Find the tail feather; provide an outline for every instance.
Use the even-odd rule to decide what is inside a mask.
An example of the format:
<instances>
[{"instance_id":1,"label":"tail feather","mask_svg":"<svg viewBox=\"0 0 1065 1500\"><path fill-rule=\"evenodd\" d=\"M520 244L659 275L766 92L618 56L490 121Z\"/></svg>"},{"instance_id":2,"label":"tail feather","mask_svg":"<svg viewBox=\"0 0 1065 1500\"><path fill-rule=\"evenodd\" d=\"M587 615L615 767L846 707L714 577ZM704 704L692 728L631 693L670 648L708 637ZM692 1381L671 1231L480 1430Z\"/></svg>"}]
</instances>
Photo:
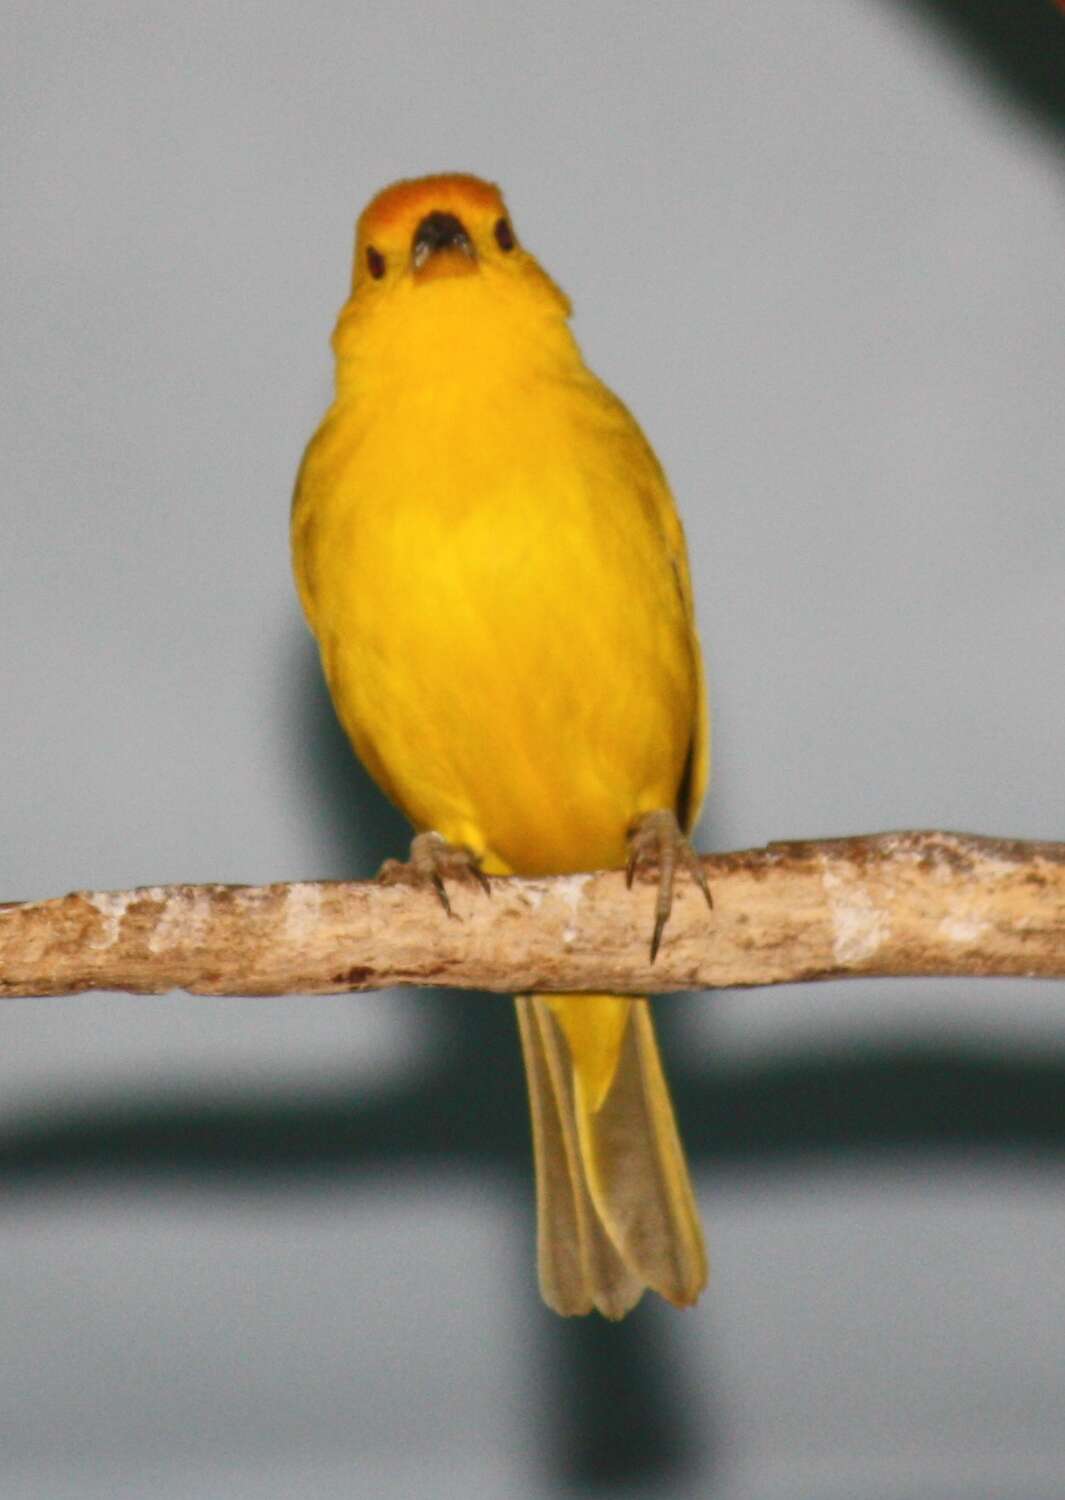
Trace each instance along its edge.
<instances>
[{"instance_id":1,"label":"tail feather","mask_svg":"<svg viewBox=\"0 0 1065 1500\"><path fill-rule=\"evenodd\" d=\"M530 997L516 1001L530 1093L537 1186L539 1271L543 1297L561 1313L584 1313L595 1307L610 1319L624 1316L648 1286L679 1306L694 1303L706 1280L706 1259L700 1225L646 1000L620 1001L612 997ZM603 1045L588 1045L596 1031L607 1037L612 1063L605 1065Z\"/></svg>"},{"instance_id":2,"label":"tail feather","mask_svg":"<svg viewBox=\"0 0 1065 1500\"><path fill-rule=\"evenodd\" d=\"M564 1315L588 1314L594 1306L608 1318L619 1319L641 1298L644 1284L629 1271L602 1224L589 1192L581 1161L571 1067L564 1038L549 1011L536 997L524 996L516 1000L530 1095L536 1175L539 1274L542 1295L550 1307Z\"/></svg>"}]
</instances>

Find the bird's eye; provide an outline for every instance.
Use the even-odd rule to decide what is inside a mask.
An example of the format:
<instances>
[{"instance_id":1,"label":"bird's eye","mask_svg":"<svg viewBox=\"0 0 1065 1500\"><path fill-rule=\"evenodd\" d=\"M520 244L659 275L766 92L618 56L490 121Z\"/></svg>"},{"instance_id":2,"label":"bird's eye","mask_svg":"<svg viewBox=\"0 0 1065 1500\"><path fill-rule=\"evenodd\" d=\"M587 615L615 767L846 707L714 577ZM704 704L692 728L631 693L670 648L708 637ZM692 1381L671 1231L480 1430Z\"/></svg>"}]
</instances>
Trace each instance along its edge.
<instances>
[{"instance_id":1,"label":"bird's eye","mask_svg":"<svg viewBox=\"0 0 1065 1500\"><path fill-rule=\"evenodd\" d=\"M370 275L375 279L380 279L384 277L386 269L385 257L374 246L367 247L366 258L367 265Z\"/></svg>"},{"instance_id":2,"label":"bird's eye","mask_svg":"<svg viewBox=\"0 0 1065 1500\"><path fill-rule=\"evenodd\" d=\"M503 251L508 252L514 249L516 243L512 228L508 220L504 217L499 219L494 225L494 235L497 243Z\"/></svg>"}]
</instances>

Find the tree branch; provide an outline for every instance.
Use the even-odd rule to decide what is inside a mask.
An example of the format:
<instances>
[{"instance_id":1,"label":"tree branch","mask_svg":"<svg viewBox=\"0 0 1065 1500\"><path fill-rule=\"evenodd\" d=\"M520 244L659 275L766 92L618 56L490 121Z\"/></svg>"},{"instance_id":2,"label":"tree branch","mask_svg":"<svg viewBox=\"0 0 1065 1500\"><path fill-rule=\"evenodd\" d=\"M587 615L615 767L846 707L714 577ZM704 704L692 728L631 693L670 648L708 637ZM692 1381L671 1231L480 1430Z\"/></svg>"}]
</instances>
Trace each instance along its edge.
<instances>
[{"instance_id":1,"label":"tree branch","mask_svg":"<svg viewBox=\"0 0 1065 1500\"><path fill-rule=\"evenodd\" d=\"M0 996L54 995L101 989L146 993L183 989L193 993L240 995L337 992L403 985L441 985L504 992L552 991L661 992L856 976L943 975L1065 977L1065 845L932 832L904 832L816 842L783 843L703 859L715 900L712 913L689 880L680 884L663 946L653 967L647 954L653 922L654 880L627 891L620 871L533 879L492 879L490 898L474 885L450 886L451 919L431 892L367 883L320 882L263 886L179 885L106 893L80 892L52 900L0 906Z\"/></svg>"}]
</instances>

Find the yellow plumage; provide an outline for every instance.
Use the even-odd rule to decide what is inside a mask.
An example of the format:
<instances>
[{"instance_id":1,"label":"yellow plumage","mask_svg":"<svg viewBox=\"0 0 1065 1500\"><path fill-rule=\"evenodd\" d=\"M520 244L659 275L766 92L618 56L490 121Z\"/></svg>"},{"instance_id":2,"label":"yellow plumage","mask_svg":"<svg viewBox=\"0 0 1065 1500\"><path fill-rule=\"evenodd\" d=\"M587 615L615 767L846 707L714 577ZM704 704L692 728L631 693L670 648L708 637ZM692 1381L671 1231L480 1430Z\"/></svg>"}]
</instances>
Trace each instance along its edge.
<instances>
[{"instance_id":1,"label":"yellow plumage","mask_svg":"<svg viewBox=\"0 0 1065 1500\"><path fill-rule=\"evenodd\" d=\"M489 873L556 874L624 864L627 833L642 814L672 808L686 830L694 820L708 772L707 715L683 536L662 471L632 416L585 366L568 326L569 302L514 238L499 191L473 177L443 176L396 184L373 200L360 219L353 291L336 328L337 397L303 458L293 509L294 572L339 717L367 769L416 826L471 849ZM530 1088L538 1185L541 1286L558 1311L623 1314L648 1284L678 1304L693 1301L706 1280L702 1238L645 1000L555 996L518 999L519 1018Z\"/></svg>"}]
</instances>

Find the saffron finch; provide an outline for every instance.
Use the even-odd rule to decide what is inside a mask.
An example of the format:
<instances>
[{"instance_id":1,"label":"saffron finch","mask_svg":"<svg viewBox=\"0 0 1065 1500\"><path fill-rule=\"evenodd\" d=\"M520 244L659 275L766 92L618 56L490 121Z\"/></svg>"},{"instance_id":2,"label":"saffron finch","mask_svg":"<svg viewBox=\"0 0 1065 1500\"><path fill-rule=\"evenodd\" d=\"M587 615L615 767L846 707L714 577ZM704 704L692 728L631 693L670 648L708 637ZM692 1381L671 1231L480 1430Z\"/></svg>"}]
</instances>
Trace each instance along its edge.
<instances>
[{"instance_id":1,"label":"saffron finch","mask_svg":"<svg viewBox=\"0 0 1065 1500\"><path fill-rule=\"evenodd\" d=\"M657 862L661 888L652 951L661 939L678 861L706 887L687 840L709 776L708 716L684 538L664 474L633 416L586 366L569 327L570 302L519 241L499 189L470 175L448 174L395 183L374 197L359 219L353 286L333 334L337 393L299 468L292 518L294 573L339 718L363 764L415 827L410 866L392 866L391 877L431 883L446 903L446 880L489 874L553 874ZM516 999L530 1098L537 1188L539 1277L544 1299L560 1313L622 1317L649 1287L677 1305L693 1304L707 1279L705 1246L646 999L534 994Z\"/></svg>"}]
</instances>

